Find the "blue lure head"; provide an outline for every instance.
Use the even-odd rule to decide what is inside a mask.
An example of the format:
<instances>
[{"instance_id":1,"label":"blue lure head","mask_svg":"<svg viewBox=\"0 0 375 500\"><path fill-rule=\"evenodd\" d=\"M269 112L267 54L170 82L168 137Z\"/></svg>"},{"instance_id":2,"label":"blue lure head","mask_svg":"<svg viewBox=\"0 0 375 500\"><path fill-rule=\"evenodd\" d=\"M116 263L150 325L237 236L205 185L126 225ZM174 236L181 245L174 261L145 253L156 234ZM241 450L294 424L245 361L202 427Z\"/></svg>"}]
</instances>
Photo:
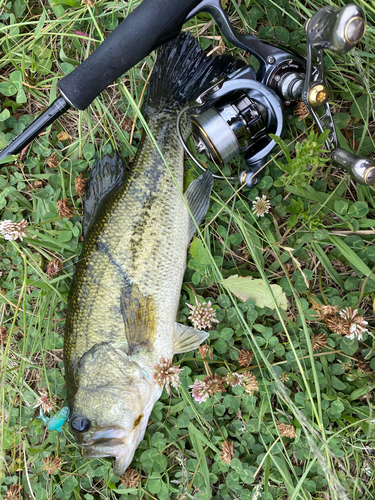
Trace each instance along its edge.
<instances>
[{"instance_id":1,"label":"blue lure head","mask_svg":"<svg viewBox=\"0 0 375 500\"><path fill-rule=\"evenodd\" d=\"M44 415L42 408L40 408L40 414L37 418L41 419L46 426L48 430L53 431L58 430L56 431L61 432L64 424L67 420L69 416L70 411L68 407L64 407L53 416L49 418Z\"/></svg>"}]
</instances>

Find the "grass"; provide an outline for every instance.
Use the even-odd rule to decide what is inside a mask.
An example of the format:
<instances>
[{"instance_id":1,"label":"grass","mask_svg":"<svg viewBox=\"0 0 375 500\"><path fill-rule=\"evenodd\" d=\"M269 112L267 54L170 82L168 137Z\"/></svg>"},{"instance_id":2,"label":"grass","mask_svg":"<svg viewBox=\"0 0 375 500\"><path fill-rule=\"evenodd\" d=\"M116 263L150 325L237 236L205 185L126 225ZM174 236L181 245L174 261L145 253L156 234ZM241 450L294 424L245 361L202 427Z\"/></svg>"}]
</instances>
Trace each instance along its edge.
<instances>
[{"instance_id":1,"label":"grass","mask_svg":"<svg viewBox=\"0 0 375 500\"><path fill-rule=\"evenodd\" d=\"M71 110L39 138L14 164L0 164L0 218L30 222L24 241L8 242L0 238L0 309L2 366L1 377L1 497L44 499L221 499L370 499L374 497L374 429L373 400L375 357L373 338L375 286L374 188L360 186L318 154L312 165L312 148L319 152L311 120L288 116L284 141L291 154L289 162L278 148L272 153L257 187L250 190L222 181L215 182L212 202L199 236L189 251L178 320L189 325L187 303L194 304L194 296L213 303L218 321L207 340L214 358L203 359L198 351L174 357L182 369L180 389L169 396L166 391L155 405L147 431L131 466L140 476L139 485L113 475L110 459L83 460L67 425L61 434L47 431L37 416L41 394L54 408L52 414L64 405L63 327L71 277L82 247L82 197L77 194L75 180L81 172L86 178L95 159L119 149L124 158L134 158L143 122L140 110L154 58L153 53L106 90L85 112ZM57 81L85 59L94 46L139 2L97 1L92 7L75 0L51 1L0 1L0 149L57 97ZM344 56L324 56L340 145L364 155L374 154L374 8L371 3L360 0L367 17L367 34L357 49ZM229 0L225 3L231 22L238 28L289 44L304 53L303 24L324 2ZM252 372L259 387L251 396L242 386L227 387L197 405L188 386L212 373L224 378L229 371ZM316 311L327 304L340 309L357 308L369 325L361 340L336 334L334 325ZM244 301L233 294L225 279L235 276L264 280L273 306L262 307L255 296ZM221 49L220 33L208 16L197 17L184 26L199 38L206 52ZM252 209L255 198L265 194L272 208L264 217L256 217ZM74 216L59 219L56 202L67 197ZM278 284L288 299L287 310L280 308L270 285ZM253 351L254 357L248 369L239 364L240 349ZM233 457L229 464L223 461L223 443L233 443ZM192 163L186 162L186 182L198 175ZM63 269L50 275L47 266L54 258ZM293 426L295 437L286 437L282 424ZM247 59L243 52L226 46L226 52Z\"/></svg>"}]
</instances>

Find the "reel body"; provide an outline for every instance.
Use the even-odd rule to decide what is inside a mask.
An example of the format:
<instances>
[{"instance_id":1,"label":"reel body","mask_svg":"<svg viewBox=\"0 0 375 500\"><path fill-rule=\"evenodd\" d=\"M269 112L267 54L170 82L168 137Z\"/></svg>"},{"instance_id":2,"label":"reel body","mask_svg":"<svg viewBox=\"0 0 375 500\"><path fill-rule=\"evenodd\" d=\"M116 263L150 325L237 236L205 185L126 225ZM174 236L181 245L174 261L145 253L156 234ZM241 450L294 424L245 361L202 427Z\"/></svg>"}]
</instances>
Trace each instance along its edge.
<instances>
[{"instance_id":1,"label":"reel body","mask_svg":"<svg viewBox=\"0 0 375 500\"><path fill-rule=\"evenodd\" d=\"M264 164L268 155L274 147L276 143L267 135L271 132L277 135L281 135L283 131L283 115L282 102L274 92L263 84L254 79L254 70L250 67L246 67L229 76L216 91L209 95L204 107L209 109L204 110L192 120L193 126L193 135L197 143L198 152L203 152L211 159L222 166L230 161L238 154L242 154L249 169L246 183L249 187L259 182L255 174Z\"/></svg>"}]
</instances>

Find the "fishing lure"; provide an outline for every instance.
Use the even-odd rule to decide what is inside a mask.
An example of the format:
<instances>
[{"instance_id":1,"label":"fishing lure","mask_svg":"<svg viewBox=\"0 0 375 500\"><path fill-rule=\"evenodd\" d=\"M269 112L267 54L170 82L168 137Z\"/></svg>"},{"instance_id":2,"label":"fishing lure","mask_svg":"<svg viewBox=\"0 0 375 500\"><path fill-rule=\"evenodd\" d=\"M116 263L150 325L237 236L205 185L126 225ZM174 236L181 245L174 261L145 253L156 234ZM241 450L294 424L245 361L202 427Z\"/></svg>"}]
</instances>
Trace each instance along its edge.
<instances>
[{"instance_id":1,"label":"fishing lure","mask_svg":"<svg viewBox=\"0 0 375 500\"><path fill-rule=\"evenodd\" d=\"M69 416L70 411L68 407L64 407L57 412L54 416L50 417L45 416L43 412L42 408L40 408L40 415L36 418L42 420L45 425L49 431L53 431L57 430L58 432L62 432L62 428L64 424L67 420Z\"/></svg>"}]
</instances>

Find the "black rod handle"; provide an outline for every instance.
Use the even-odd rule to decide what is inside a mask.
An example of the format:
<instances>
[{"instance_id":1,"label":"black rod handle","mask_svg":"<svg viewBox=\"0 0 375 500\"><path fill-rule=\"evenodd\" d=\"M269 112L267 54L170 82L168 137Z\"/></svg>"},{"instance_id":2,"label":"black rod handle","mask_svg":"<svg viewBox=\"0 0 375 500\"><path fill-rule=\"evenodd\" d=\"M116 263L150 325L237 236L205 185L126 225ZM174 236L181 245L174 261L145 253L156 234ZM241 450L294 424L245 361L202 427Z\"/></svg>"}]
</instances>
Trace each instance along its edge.
<instances>
[{"instance_id":1,"label":"black rod handle","mask_svg":"<svg viewBox=\"0 0 375 500\"><path fill-rule=\"evenodd\" d=\"M141 4L128 16L117 27L83 63L59 82L59 87L62 94L69 103L80 110L86 109L91 103L105 88L149 54L153 50L162 44L178 35L185 20L191 10L203 0L144 0Z\"/></svg>"},{"instance_id":2,"label":"black rod handle","mask_svg":"<svg viewBox=\"0 0 375 500\"><path fill-rule=\"evenodd\" d=\"M19 153L34 139L46 128L50 125L60 116L67 111L70 107L69 103L62 97L60 97L53 102L50 107L22 132L9 143L4 149L0 151L0 161L10 155L14 155Z\"/></svg>"}]
</instances>

